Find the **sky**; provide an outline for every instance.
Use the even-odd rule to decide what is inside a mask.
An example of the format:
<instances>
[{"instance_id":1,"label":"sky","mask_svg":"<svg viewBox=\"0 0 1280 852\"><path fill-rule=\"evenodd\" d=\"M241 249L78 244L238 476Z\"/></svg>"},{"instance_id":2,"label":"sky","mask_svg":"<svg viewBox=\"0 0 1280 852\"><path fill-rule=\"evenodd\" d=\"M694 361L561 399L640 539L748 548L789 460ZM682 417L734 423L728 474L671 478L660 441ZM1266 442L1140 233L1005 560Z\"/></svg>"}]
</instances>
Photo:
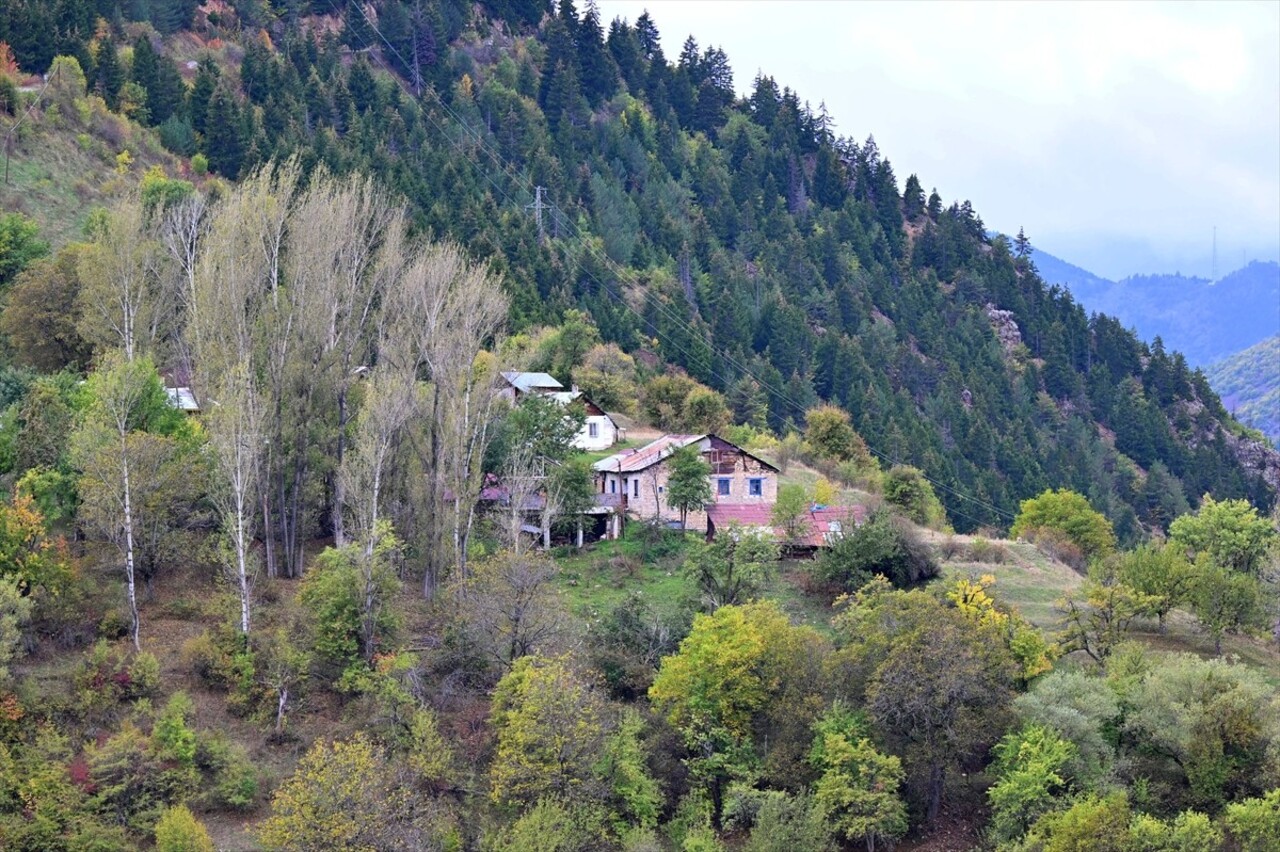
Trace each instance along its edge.
<instances>
[{"instance_id":1,"label":"sky","mask_svg":"<svg viewBox=\"0 0 1280 852\"><path fill-rule=\"evenodd\" d=\"M604 24L619 16L633 21L647 8L659 29L666 58L674 62L687 35L727 51L739 93L747 93L759 70L795 90L816 109L824 101L840 133L860 142L872 134L900 180L915 172L927 190L935 186L945 201L969 199L990 229L1015 234L1021 226L1036 247L1107 278L1171 272L1211 276L1216 232L1218 277L1251 260L1280 260L1280 2L1093 2L977 3L679 0L598 0Z\"/></svg>"}]
</instances>

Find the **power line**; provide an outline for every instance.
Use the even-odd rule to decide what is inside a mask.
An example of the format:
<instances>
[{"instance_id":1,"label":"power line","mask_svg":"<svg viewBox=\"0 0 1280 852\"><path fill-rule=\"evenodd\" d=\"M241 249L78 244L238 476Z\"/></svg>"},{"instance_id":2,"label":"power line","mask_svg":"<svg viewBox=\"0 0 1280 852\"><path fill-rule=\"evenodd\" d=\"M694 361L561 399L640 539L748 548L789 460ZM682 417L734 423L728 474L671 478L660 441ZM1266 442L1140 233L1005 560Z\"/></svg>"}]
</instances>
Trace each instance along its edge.
<instances>
[{"instance_id":1,"label":"power line","mask_svg":"<svg viewBox=\"0 0 1280 852\"><path fill-rule=\"evenodd\" d=\"M621 279L633 284L640 284L634 274L621 267L605 254L589 239L583 239L576 225L564 216L564 211L554 205L543 205L540 200L543 187L535 186L534 204L521 205L491 177L481 174L487 181L509 204L534 209L540 220L542 209L549 209L558 227L563 222L570 236L587 252ZM466 133L503 174L516 183L528 183L530 179L520 177L511 164L489 146L483 136L443 101L433 87L428 86L425 90L439 107ZM787 393L785 385L773 386L726 351L712 350L739 372L774 392L776 397L798 409L804 407ZM935 487L959 499L967 501L999 517L1013 521L1015 515L995 505L955 489L921 472L922 477ZM686 323L673 307L656 300L655 306L664 319L695 338L700 336L698 329ZM615 292L589 269L583 269L584 274L644 324L648 322L621 294ZM368 26L399 61L407 66L407 60L386 37L360 4L360 12ZM373 46L356 30L356 35L374 58L408 96L417 97L390 67L372 51ZM870 453L891 465L899 461L867 444ZM664 343L692 361L692 353L668 338ZM451 136L426 110L424 114L446 140ZM330 4L345 24L349 24L346 13L331 0ZM953 508L953 513L981 525L981 521ZM709 368L712 374L724 382L726 378Z\"/></svg>"}]
</instances>

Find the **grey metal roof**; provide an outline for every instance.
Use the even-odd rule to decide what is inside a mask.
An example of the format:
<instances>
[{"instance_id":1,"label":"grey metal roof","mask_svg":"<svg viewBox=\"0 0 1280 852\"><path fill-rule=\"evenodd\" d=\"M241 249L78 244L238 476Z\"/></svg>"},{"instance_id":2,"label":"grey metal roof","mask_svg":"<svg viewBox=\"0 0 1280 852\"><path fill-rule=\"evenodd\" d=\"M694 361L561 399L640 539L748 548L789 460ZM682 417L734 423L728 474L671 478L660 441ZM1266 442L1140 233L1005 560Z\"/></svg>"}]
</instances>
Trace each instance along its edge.
<instances>
[{"instance_id":1,"label":"grey metal roof","mask_svg":"<svg viewBox=\"0 0 1280 852\"><path fill-rule=\"evenodd\" d=\"M563 385L553 377L544 372L529 372L505 371L501 374L510 384L522 393L531 393L535 391L556 390L563 389Z\"/></svg>"}]
</instances>

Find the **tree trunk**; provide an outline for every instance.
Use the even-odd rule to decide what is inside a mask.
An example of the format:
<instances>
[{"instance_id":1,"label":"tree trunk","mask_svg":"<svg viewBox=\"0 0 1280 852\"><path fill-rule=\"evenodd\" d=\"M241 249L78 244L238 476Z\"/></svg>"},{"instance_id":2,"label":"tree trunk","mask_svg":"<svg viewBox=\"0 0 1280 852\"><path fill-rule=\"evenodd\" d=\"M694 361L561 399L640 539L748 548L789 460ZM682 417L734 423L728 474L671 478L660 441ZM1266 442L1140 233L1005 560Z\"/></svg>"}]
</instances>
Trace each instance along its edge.
<instances>
[{"instance_id":1,"label":"tree trunk","mask_svg":"<svg viewBox=\"0 0 1280 852\"><path fill-rule=\"evenodd\" d=\"M268 494L269 489L264 487L262 493L261 504L263 519L263 543L266 571L268 578L276 578L278 574L274 542L274 530L271 520L271 512Z\"/></svg>"},{"instance_id":2,"label":"tree trunk","mask_svg":"<svg viewBox=\"0 0 1280 852\"><path fill-rule=\"evenodd\" d=\"M343 509L345 498L345 484L340 476L334 476L334 484L333 505L331 509L332 524L335 548L342 548L345 544ZM346 390L344 386L339 388L337 396L338 416L338 425L336 451L336 463L335 470L341 470L345 451L345 430L347 417Z\"/></svg>"},{"instance_id":3,"label":"tree trunk","mask_svg":"<svg viewBox=\"0 0 1280 852\"><path fill-rule=\"evenodd\" d=\"M248 545L246 541L245 516L247 509L242 492L236 494L237 512L236 524L237 578L241 615L241 630L243 635L248 637L250 629L250 592L247 561L248 557L247 551Z\"/></svg>"},{"instance_id":4,"label":"tree trunk","mask_svg":"<svg viewBox=\"0 0 1280 852\"><path fill-rule=\"evenodd\" d=\"M943 793L945 778L945 766L941 763L936 763L930 767L930 772L926 821L930 823L934 822L938 814Z\"/></svg>"},{"instance_id":5,"label":"tree trunk","mask_svg":"<svg viewBox=\"0 0 1280 852\"><path fill-rule=\"evenodd\" d=\"M278 694L277 711L275 723L275 732L277 736L282 735L285 721L285 713L289 695L289 688L286 684L278 689Z\"/></svg>"},{"instance_id":6,"label":"tree trunk","mask_svg":"<svg viewBox=\"0 0 1280 852\"><path fill-rule=\"evenodd\" d=\"M127 446L124 435L122 433L122 475L125 545L127 591L131 617L131 637L136 650L140 651L140 626L139 613L136 596L133 526L131 495L131 486Z\"/></svg>"}]
</instances>

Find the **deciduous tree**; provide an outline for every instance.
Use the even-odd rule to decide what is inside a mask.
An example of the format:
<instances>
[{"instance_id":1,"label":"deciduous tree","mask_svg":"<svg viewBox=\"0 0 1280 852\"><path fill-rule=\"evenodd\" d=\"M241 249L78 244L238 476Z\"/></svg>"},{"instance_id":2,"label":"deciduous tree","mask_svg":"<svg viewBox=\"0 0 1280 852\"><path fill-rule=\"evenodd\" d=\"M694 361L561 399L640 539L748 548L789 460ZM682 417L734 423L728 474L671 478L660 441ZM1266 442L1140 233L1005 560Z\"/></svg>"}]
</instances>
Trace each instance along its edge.
<instances>
[{"instance_id":1,"label":"deciduous tree","mask_svg":"<svg viewBox=\"0 0 1280 852\"><path fill-rule=\"evenodd\" d=\"M497 751L490 769L491 798L500 805L530 804L547 795L589 801L601 794L594 769L602 754L605 732L603 706L594 691L574 673L567 659L527 656L516 661L494 690L490 721L497 735Z\"/></svg>"},{"instance_id":2,"label":"deciduous tree","mask_svg":"<svg viewBox=\"0 0 1280 852\"><path fill-rule=\"evenodd\" d=\"M1201 553L1207 554L1217 566L1227 569L1257 575L1270 550L1280 539L1280 535L1271 521L1258 515L1258 511L1245 500L1217 500L1206 494L1198 511L1193 515L1185 515L1174 520L1170 527L1170 537L1175 544L1185 549L1192 558Z\"/></svg>"},{"instance_id":3,"label":"deciduous tree","mask_svg":"<svg viewBox=\"0 0 1280 852\"><path fill-rule=\"evenodd\" d=\"M688 513L692 511L699 511L710 499L711 495L709 477L711 473L710 465L705 461L696 444L681 448L670 455L667 461L669 469L665 498L668 506L680 513L681 529L685 529Z\"/></svg>"},{"instance_id":4,"label":"deciduous tree","mask_svg":"<svg viewBox=\"0 0 1280 852\"><path fill-rule=\"evenodd\" d=\"M746 603L758 594L765 583L776 570L780 552L771 530L763 530L732 524L719 530L712 542L696 544L685 563L685 571L695 582L701 595L703 607L708 611L713 611L723 606Z\"/></svg>"},{"instance_id":5,"label":"deciduous tree","mask_svg":"<svg viewBox=\"0 0 1280 852\"><path fill-rule=\"evenodd\" d=\"M1047 490L1036 497L1024 501L1009 533L1011 537L1028 536L1043 528L1059 532L1067 536L1089 559L1106 556L1114 550L1116 542L1115 534L1109 521L1092 507L1084 496L1067 489Z\"/></svg>"}]
</instances>

